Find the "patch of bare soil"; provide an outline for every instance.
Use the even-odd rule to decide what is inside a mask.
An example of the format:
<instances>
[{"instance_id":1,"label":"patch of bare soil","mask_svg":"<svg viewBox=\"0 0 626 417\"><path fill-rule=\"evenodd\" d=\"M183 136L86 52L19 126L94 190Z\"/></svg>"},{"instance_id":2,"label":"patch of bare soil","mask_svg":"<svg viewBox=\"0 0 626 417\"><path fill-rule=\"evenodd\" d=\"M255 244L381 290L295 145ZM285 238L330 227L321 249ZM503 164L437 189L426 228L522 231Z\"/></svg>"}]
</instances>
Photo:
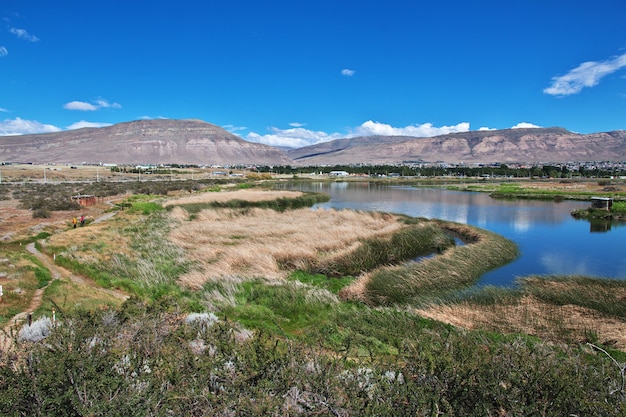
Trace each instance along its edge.
<instances>
[{"instance_id":1,"label":"patch of bare soil","mask_svg":"<svg viewBox=\"0 0 626 417\"><path fill-rule=\"evenodd\" d=\"M72 227L72 221L73 217L79 218L84 214L87 220L94 220L110 207L109 205L104 203L71 211L51 211L48 218L34 218L31 210L20 208L20 203L16 200L4 200L0 202L0 241L5 242L9 242L26 238L36 235L41 232L47 232L53 234Z\"/></svg>"}]
</instances>

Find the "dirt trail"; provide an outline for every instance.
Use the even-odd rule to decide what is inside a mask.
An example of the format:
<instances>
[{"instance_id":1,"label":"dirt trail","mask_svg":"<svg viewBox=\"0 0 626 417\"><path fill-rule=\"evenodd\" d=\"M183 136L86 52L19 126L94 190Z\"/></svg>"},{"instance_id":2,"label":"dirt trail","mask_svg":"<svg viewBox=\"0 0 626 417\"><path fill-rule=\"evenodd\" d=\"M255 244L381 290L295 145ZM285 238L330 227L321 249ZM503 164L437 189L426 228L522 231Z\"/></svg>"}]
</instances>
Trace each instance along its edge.
<instances>
[{"instance_id":1,"label":"dirt trail","mask_svg":"<svg viewBox=\"0 0 626 417\"><path fill-rule=\"evenodd\" d=\"M101 288L93 281L85 277L75 274L60 266L55 264L53 259L37 250L34 243L31 243L26 246L26 250L40 260L44 267L50 271L52 279L48 285L55 280L67 277L72 283L83 286L98 287L100 291L104 292L116 298L123 300L128 299L128 295L119 291L109 289ZM47 286L36 290L26 311L21 312L12 317L11 319L0 333L0 349L5 351L11 347L13 342L11 335L16 333L26 321L31 313L39 308L42 302L44 292ZM107 220L114 216L117 212L109 212L99 217L93 222L98 222Z\"/></svg>"}]
</instances>

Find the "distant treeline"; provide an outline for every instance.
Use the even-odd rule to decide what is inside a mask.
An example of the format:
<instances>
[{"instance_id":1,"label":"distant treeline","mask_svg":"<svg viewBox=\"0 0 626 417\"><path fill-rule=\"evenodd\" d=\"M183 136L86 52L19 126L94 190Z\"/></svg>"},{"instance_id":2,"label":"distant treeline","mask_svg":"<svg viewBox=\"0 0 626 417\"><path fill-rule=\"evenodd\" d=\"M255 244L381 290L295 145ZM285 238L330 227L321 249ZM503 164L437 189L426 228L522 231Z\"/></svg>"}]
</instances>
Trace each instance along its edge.
<instances>
[{"instance_id":1,"label":"distant treeline","mask_svg":"<svg viewBox=\"0 0 626 417\"><path fill-rule=\"evenodd\" d=\"M343 171L355 175L364 175L377 177L384 176L425 176L429 177L444 176L469 177L535 177L566 178L579 177L602 178L626 175L626 167L617 164L606 168L600 167L579 166L574 169L564 165L538 165L530 167L512 167L505 164L473 167L450 166L368 165L356 165L314 166L305 167L279 166L265 166L257 167L258 172L269 172L279 174L285 174L302 175L311 173L322 174L328 174L333 171Z\"/></svg>"}]
</instances>

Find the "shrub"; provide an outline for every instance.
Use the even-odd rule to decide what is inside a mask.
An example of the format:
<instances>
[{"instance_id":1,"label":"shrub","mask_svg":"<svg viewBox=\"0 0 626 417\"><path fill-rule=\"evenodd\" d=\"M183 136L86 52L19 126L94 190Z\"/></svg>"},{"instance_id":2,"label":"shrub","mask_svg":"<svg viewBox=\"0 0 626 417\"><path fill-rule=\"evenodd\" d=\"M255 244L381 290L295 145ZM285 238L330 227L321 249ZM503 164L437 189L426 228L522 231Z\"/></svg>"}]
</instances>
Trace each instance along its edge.
<instances>
[{"instance_id":1,"label":"shrub","mask_svg":"<svg viewBox=\"0 0 626 417\"><path fill-rule=\"evenodd\" d=\"M50 318L46 317L43 317L31 323L31 325L25 324L20 330L18 336L18 340L22 341L35 342L42 340L50 335L52 327L52 322Z\"/></svg>"},{"instance_id":2,"label":"shrub","mask_svg":"<svg viewBox=\"0 0 626 417\"><path fill-rule=\"evenodd\" d=\"M52 216L51 215L50 211L44 208L38 208L33 211L33 218L49 218Z\"/></svg>"}]
</instances>

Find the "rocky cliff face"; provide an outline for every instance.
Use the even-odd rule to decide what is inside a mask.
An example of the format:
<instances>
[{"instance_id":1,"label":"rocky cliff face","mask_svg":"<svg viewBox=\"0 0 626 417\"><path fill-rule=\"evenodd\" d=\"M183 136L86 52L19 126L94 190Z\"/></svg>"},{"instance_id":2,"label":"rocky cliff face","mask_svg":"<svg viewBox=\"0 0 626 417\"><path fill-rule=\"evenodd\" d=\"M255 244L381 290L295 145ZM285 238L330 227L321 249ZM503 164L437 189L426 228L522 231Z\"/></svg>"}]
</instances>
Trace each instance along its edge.
<instances>
[{"instance_id":1,"label":"rocky cliff face","mask_svg":"<svg viewBox=\"0 0 626 417\"><path fill-rule=\"evenodd\" d=\"M43 163L83 163L150 164L176 164L220 165L253 164L285 165L293 162L284 153L272 147L256 143L247 142L217 126L197 120L176 120L166 119L134 121L101 128L91 128L35 135L0 137L0 161Z\"/></svg>"},{"instance_id":2,"label":"rocky cliff face","mask_svg":"<svg viewBox=\"0 0 626 417\"><path fill-rule=\"evenodd\" d=\"M287 155L300 165L364 163L377 164L387 164L422 161L426 162L469 163L558 162L583 161L626 161L626 131L619 131L581 135L559 128L547 129L514 129L495 131L474 131L427 138L407 137L374 137L343 139L327 144L316 145L288 151Z\"/></svg>"}]
</instances>

